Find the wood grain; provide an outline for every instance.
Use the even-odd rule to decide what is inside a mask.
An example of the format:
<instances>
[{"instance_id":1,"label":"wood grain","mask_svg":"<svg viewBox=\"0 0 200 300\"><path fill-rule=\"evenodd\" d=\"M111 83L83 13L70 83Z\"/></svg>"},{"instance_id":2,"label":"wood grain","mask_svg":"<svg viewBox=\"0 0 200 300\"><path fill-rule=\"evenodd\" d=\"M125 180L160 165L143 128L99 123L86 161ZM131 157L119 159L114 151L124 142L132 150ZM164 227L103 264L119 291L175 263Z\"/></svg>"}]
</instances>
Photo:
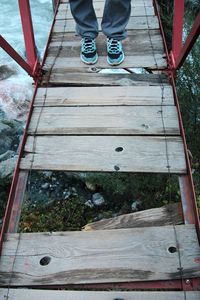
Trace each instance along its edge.
<instances>
[{"instance_id":1,"label":"wood grain","mask_svg":"<svg viewBox=\"0 0 200 300\"><path fill-rule=\"evenodd\" d=\"M44 88L38 88L36 96L34 103L34 106L91 106L122 106L153 105L170 105L174 105L173 93L171 86L165 86L163 92L161 86L128 86L120 87L122 86L108 87L55 87L53 88L49 87L48 89ZM162 93L164 98L162 102Z\"/></svg>"},{"instance_id":2,"label":"wood grain","mask_svg":"<svg viewBox=\"0 0 200 300\"><path fill-rule=\"evenodd\" d=\"M126 56L125 60L121 63L120 68L144 68L146 67L154 69L158 68L162 69L166 67L167 65L164 53L160 54L151 55L143 56ZM81 61L79 57L80 56L72 57L58 57L54 63L54 57L48 56L47 56L44 67L45 71L46 70L50 69L53 64L53 71L54 73L55 69L59 71L62 70L66 72L86 72L88 68L88 66ZM97 63L93 66L100 69L105 68L109 68L110 66L108 64L105 56L99 56ZM119 66L113 66L112 69L119 69Z\"/></svg>"},{"instance_id":3,"label":"wood grain","mask_svg":"<svg viewBox=\"0 0 200 300\"><path fill-rule=\"evenodd\" d=\"M177 247L176 240L177 235L180 252L180 256L183 278L188 278L199 277L200 273L199 264L200 251L195 229L193 225L180 225L178 226L149 227L143 228L107 230L74 232L40 233L8 234L4 243L0 266L0 282L1 286L9 285L19 286L23 286L69 284L140 281L179 279L181 278L179 269L180 265L178 252L170 253L169 247ZM40 264L41 259L45 257L50 257L50 263L45 266ZM13 260L15 261L12 277L10 273L13 268ZM17 254L16 247L18 243Z\"/></svg>"},{"instance_id":4,"label":"wood grain","mask_svg":"<svg viewBox=\"0 0 200 300\"><path fill-rule=\"evenodd\" d=\"M142 56L140 57L152 55L155 53L158 54L164 54L163 42L159 30L132 30L128 32L127 38L123 42L123 48L126 56ZM80 52L80 37L75 35L74 33L65 33L63 38L63 34L53 34L51 41L48 48L48 57L55 56L59 53L59 57L69 57L79 56ZM107 56L106 47L106 37L102 33L98 33L100 34L96 40L97 48L99 56ZM62 44L62 48L60 50L59 48Z\"/></svg>"},{"instance_id":5,"label":"wood grain","mask_svg":"<svg viewBox=\"0 0 200 300\"><path fill-rule=\"evenodd\" d=\"M199 300L200 296L200 292L186 292L178 291L171 292L173 291L161 292L130 292L116 292L118 291L113 292L111 291L107 292L99 291L101 292L95 291L65 291L43 290L19 289L9 289L9 300L36 300L40 299L47 300L90 300L111 300L115 299L132 300L153 300L157 299L164 300L185 300L185 295L187 300ZM6 289L0 289L0 295L1 299L6 298L8 290Z\"/></svg>"},{"instance_id":6,"label":"wood grain","mask_svg":"<svg viewBox=\"0 0 200 300\"><path fill-rule=\"evenodd\" d=\"M153 86L161 84L165 85L169 81L165 75L162 76L153 74L110 74L96 73L99 69L92 67L88 67L89 73L73 73L67 72L63 69L55 70L51 74L50 78L48 78L48 72L43 78L42 85L46 86L47 77L48 79L48 85L53 86Z\"/></svg>"},{"instance_id":7,"label":"wood grain","mask_svg":"<svg viewBox=\"0 0 200 300\"><path fill-rule=\"evenodd\" d=\"M75 171L101 171L110 172L114 171L127 172L169 173L168 164L169 164L171 173L186 173L185 159L182 139L178 137L156 137L146 136L145 138L141 136L90 136L35 136L35 142L33 137L29 135L25 148L24 158L21 159L20 169L54 170ZM121 152L116 152L118 147L123 148ZM167 146L167 155L166 154L166 144Z\"/></svg>"},{"instance_id":8,"label":"wood grain","mask_svg":"<svg viewBox=\"0 0 200 300\"><path fill-rule=\"evenodd\" d=\"M155 16L141 16L139 17L130 17L129 22L127 26L127 30L131 30L138 29L136 30L145 29L159 29L159 27L158 18ZM56 20L53 30L53 33L66 32L75 32L75 21L72 19L68 19L70 20ZM98 24L99 24L99 28L101 28L100 24L101 22L101 18L97 18Z\"/></svg>"},{"instance_id":9,"label":"wood grain","mask_svg":"<svg viewBox=\"0 0 200 300\"><path fill-rule=\"evenodd\" d=\"M175 204L170 204L159 208L155 208L118 216L113 218L103 219L102 220L85 225L83 229L84 231L95 230L115 229L128 228L156 226L177 225L182 224L183 222L182 210L181 203L173 203Z\"/></svg>"},{"instance_id":10,"label":"wood grain","mask_svg":"<svg viewBox=\"0 0 200 300\"><path fill-rule=\"evenodd\" d=\"M48 135L69 135L67 134L80 135L129 135L179 135L180 133L177 112L175 106L134 106L102 107L94 107L45 107L44 108L36 107L34 109L28 131L29 134Z\"/></svg>"}]
</instances>

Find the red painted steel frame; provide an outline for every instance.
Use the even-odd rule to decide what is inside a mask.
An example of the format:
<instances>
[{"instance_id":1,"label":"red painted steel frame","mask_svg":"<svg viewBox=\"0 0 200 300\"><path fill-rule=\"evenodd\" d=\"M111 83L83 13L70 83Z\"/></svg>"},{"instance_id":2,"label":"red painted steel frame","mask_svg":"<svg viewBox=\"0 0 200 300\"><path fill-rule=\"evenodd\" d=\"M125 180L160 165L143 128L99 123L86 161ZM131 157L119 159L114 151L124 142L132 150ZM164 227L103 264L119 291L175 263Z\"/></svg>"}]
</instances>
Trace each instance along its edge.
<instances>
[{"instance_id":1,"label":"red painted steel frame","mask_svg":"<svg viewBox=\"0 0 200 300\"><path fill-rule=\"evenodd\" d=\"M34 69L36 64L38 63L37 53L34 35L32 20L29 0L18 0L19 7L20 11L22 26L24 39L26 50L27 60L32 69Z\"/></svg>"},{"instance_id":2,"label":"red painted steel frame","mask_svg":"<svg viewBox=\"0 0 200 300\"><path fill-rule=\"evenodd\" d=\"M180 179L180 185L181 191L185 190L187 198L180 199L183 201L183 214L185 222L195 224L199 241L200 243L200 221L199 217L197 204L195 190L193 180L192 173L188 151L184 129L183 124L178 97L175 85L175 80L173 75L172 75L170 80L172 85L175 102L177 109L179 121L180 130L184 145L186 162L187 166L187 171L188 171L186 175Z\"/></svg>"},{"instance_id":3,"label":"red painted steel frame","mask_svg":"<svg viewBox=\"0 0 200 300\"><path fill-rule=\"evenodd\" d=\"M0 45L4 51L5 51L21 66L31 77L32 75L32 69L28 63L19 55L5 39L0 35Z\"/></svg>"},{"instance_id":4,"label":"red painted steel frame","mask_svg":"<svg viewBox=\"0 0 200 300\"><path fill-rule=\"evenodd\" d=\"M186 278L182 280L176 280L178 279L172 280L167 280L145 281L130 282L116 283L112 283L114 282L107 283L77 284L55 285L44 285L30 286L26 286L27 288L36 289L66 289L77 290L75 289L82 290L86 289L93 290L104 290L108 289L108 290L112 289L129 290L178 290L182 291L183 290L188 291L199 290L200 288L200 278ZM16 287L21 288L23 288L23 286L16 286ZM12 286L13 289L15 286ZM176 299L172 299L170 300L174 300Z\"/></svg>"},{"instance_id":5,"label":"red painted steel frame","mask_svg":"<svg viewBox=\"0 0 200 300\"><path fill-rule=\"evenodd\" d=\"M175 68L176 70L180 68L187 57L193 46L195 42L200 34L200 11L198 15L199 16L197 16L192 28L188 36L184 45L175 61Z\"/></svg>"},{"instance_id":6,"label":"red painted steel frame","mask_svg":"<svg viewBox=\"0 0 200 300\"><path fill-rule=\"evenodd\" d=\"M173 26L172 45L172 52L175 60L177 59L179 55L182 48L182 44L183 28L184 9L184 0L174 0L174 11Z\"/></svg>"},{"instance_id":7,"label":"red painted steel frame","mask_svg":"<svg viewBox=\"0 0 200 300\"><path fill-rule=\"evenodd\" d=\"M122 283L114 284L116 283L100 284L74 285L70 285L62 287L72 288L107 289L113 288L130 289L156 289L179 290L198 290L200 287L200 278L188 278L182 280L160 281L138 282L132 282ZM11 209L13 205L13 200L17 191L17 186L19 178L19 164L20 158L22 154L26 138L27 132L28 127L33 107L33 103L37 89L36 85L35 93L33 97L32 103L27 122L24 135L22 140L18 162L16 167L10 194L6 211L5 217L3 222L3 226L0 238L0 252L2 247L4 233L7 231L9 221L11 213ZM179 119L181 130L183 136L187 163L189 173L183 180L188 181L182 186L189 188L192 195L187 196L189 200L187 204L189 211L195 213L190 222L196 222L197 217L196 212L198 214L196 206L194 189L190 165L185 138L180 112L178 100L176 92L174 80L173 73L171 73L172 78L171 78L175 99L178 105ZM161 30L165 47L166 43L162 26L161 20L158 12L159 21L161 26ZM46 56L47 49L46 47L43 63ZM197 222L197 227L199 227L199 219ZM49 43L51 34L50 34L48 42L47 47ZM52 32L53 25L55 21L55 17L51 30ZM42 288L49 288L49 287L42 286ZM168 52L166 48L167 58L168 56ZM55 288L60 288L60 286L55 286ZM193 196L193 202L190 200ZM51 285L50 288L53 288Z\"/></svg>"},{"instance_id":8,"label":"red painted steel frame","mask_svg":"<svg viewBox=\"0 0 200 300\"><path fill-rule=\"evenodd\" d=\"M21 157L22 157L23 151L25 144L27 136L27 132L31 117L33 109L33 105L39 84L39 78L36 83L35 89L32 100L30 105L30 109L28 115L26 124L21 142L20 147L18 158L13 176L13 178L9 196L4 217L0 234L0 254L1 254L3 243L4 236L5 234L8 230L10 219L14 202L21 194L22 197L21 193L20 193L21 189L17 190L17 186L19 178L20 172L19 166ZM42 63L42 67L43 66L47 53L48 46L50 41L53 28L55 21L56 14L58 10L59 2L58 3L58 4L52 24L44 55ZM15 195L19 191L20 195ZM18 215L17 217L16 221L18 219Z\"/></svg>"}]
</instances>

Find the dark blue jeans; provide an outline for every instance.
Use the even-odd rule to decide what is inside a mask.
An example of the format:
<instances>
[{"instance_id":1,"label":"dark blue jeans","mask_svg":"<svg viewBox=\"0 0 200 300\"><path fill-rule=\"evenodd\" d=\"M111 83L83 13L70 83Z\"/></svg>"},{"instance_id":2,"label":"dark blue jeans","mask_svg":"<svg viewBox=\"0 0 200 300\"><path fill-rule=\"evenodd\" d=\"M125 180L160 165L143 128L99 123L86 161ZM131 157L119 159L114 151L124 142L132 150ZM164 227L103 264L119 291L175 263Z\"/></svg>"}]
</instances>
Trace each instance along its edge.
<instances>
[{"instance_id":1,"label":"dark blue jeans","mask_svg":"<svg viewBox=\"0 0 200 300\"><path fill-rule=\"evenodd\" d=\"M121 40L126 37L126 33L125 29L129 19L131 10L131 0L105 0L105 4L104 9L102 21L101 25L103 33L108 37L115 38ZM70 0L70 5L72 14L76 22L76 30L79 35L83 37L96 38L98 34L98 23L97 19L93 5L93 0Z\"/></svg>"}]
</instances>

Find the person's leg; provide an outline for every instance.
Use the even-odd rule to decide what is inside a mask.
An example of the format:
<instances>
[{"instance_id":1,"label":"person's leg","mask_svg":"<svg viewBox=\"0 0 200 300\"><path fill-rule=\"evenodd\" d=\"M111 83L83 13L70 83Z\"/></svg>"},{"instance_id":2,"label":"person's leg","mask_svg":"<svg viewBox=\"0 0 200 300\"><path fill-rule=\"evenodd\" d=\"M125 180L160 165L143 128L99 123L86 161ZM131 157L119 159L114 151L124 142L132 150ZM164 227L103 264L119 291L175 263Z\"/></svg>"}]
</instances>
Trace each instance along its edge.
<instances>
[{"instance_id":1,"label":"person's leg","mask_svg":"<svg viewBox=\"0 0 200 300\"><path fill-rule=\"evenodd\" d=\"M80 57L83 62L87 64L94 64L98 61L98 56L96 48L95 38L97 37L98 33L98 24L95 12L93 6L93 0L70 0L70 5L71 11L76 23L76 33L82 37L81 46L81 50Z\"/></svg>"},{"instance_id":2,"label":"person's leg","mask_svg":"<svg viewBox=\"0 0 200 300\"><path fill-rule=\"evenodd\" d=\"M94 39L97 37L98 33L98 24L95 12L93 6L93 1L91 0L70 0L70 4L71 12L75 20L76 24L76 28L77 34L78 34L84 38L89 38Z\"/></svg>"},{"instance_id":3,"label":"person's leg","mask_svg":"<svg viewBox=\"0 0 200 300\"><path fill-rule=\"evenodd\" d=\"M126 36L126 27L129 20L130 15L131 11L131 0L106 0L104 10L102 22L102 30L105 35L110 38L113 38L118 40L122 40L127 37Z\"/></svg>"},{"instance_id":4,"label":"person's leg","mask_svg":"<svg viewBox=\"0 0 200 300\"><path fill-rule=\"evenodd\" d=\"M126 27L129 20L130 15L131 11L131 0L106 0L103 16L102 23L102 29L103 33L107 36L107 62L111 65L118 65L122 63L124 59L124 54L121 41L126 37Z\"/></svg>"}]
</instances>

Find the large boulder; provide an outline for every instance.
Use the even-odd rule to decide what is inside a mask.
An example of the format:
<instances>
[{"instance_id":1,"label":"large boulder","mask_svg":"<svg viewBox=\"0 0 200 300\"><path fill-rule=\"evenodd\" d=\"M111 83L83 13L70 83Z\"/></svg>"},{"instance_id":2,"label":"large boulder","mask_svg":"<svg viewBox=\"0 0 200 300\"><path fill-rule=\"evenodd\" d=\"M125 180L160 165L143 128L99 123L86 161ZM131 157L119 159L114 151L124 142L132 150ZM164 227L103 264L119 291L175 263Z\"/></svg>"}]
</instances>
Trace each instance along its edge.
<instances>
[{"instance_id":1,"label":"large boulder","mask_svg":"<svg viewBox=\"0 0 200 300\"><path fill-rule=\"evenodd\" d=\"M0 165L0 178L3 179L11 179L13 175L17 160L17 155L13 157L1 162Z\"/></svg>"}]
</instances>

